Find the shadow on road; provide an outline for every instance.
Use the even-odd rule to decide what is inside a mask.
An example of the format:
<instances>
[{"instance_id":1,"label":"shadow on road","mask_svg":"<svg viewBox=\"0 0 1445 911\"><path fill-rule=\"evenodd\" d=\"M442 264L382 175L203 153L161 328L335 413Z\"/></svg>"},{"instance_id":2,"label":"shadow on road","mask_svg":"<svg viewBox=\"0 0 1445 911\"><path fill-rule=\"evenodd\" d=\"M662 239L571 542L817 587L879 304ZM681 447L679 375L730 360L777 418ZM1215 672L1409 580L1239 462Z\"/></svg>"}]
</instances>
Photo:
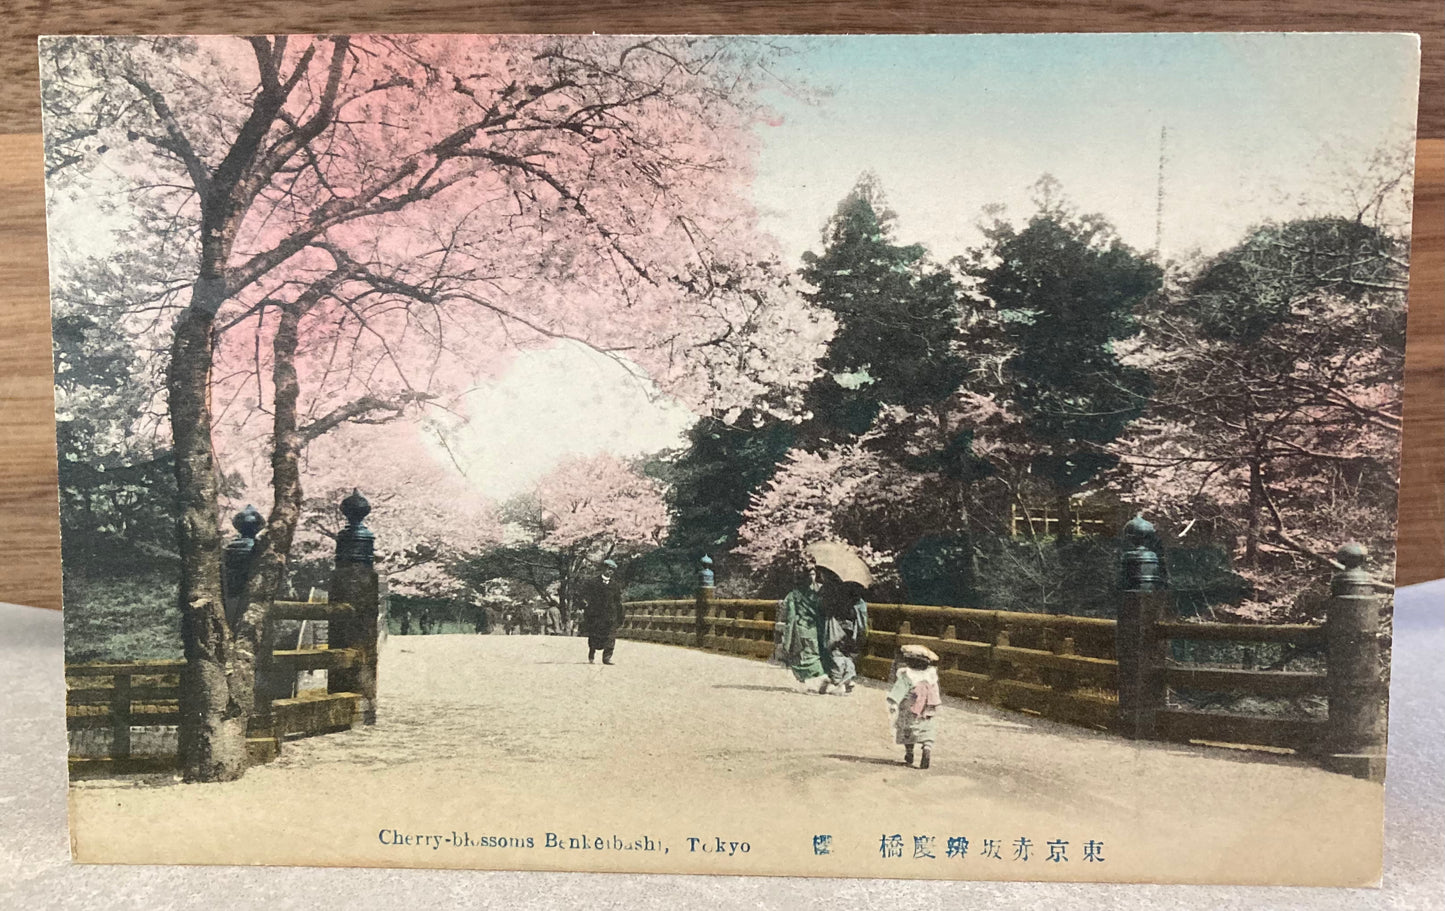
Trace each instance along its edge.
<instances>
[{"instance_id":1,"label":"shadow on road","mask_svg":"<svg viewBox=\"0 0 1445 911\"><path fill-rule=\"evenodd\" d=\"M800 695L817 695L791 687L786 686L743 684L714 684L711 688L770 692L782 692Z\"/></svg>"},{"instance_id":2,"label":"shadow on road","mask_svg":"<svg viewBox=\"0 0 1445 911\"><path fill-rule=\"evenodd\" d=\"M898 759L858 756L843 754L825 754L823 758L832 759L849 762L863 764L891 766L904 766Z\"/></svg>"}]
</instances>

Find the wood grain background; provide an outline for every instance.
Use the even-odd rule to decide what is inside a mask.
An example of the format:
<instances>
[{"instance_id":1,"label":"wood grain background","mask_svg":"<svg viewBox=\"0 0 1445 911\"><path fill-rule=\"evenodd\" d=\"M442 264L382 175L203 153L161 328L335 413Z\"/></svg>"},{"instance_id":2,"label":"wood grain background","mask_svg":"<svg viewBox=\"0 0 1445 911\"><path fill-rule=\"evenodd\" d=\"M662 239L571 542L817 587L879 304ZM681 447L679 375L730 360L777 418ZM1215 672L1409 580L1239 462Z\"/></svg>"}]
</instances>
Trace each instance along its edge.
<instances>
[{"instance_id":1,"label":"wood grain background","mask_svg":"<svg viewBox=\"0 0 1445 911\"><path fill-rule=\"evenodd\" d=\"M256 0L243 4L214 4L201 0L25 1L0 3L0 210L0 556L0 600L52 608L60 607L60 573L35 37L43 33L96 34L294 32L688 32L692 33L1158 31L1391 31L1420 33L1423 53L1411 287L1398 581L1404 584L1445 576L1445 5L1436 0L1211 0L1186 5L1170 0L996 0L988 3L907 0L877 7L857 0L711 0L683 3L672 0L488 0L469 3L456 0Z\"/></svg>"}]
</instances>

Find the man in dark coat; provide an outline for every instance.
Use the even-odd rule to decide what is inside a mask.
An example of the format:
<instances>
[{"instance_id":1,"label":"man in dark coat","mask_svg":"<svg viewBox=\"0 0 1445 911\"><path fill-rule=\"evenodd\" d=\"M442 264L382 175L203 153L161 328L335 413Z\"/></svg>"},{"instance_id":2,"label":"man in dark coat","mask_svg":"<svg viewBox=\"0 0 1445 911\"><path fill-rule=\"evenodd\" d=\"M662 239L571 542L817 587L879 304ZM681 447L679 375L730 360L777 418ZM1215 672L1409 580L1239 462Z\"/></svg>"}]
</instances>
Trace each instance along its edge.
<instances>
[{"instance_id":1,"label":"man in dark coat","mask_svg":"<svg viewBox=\"0 0 1445 911\"><path fill-rule=\"evenodd\" d=\"M583 627L588 639L589 654L588 661L593 662L597 651L601 650L603 664L611 666L616 638L616 631L623 621L623 609L620 585L614 583L616 563L609 559L603 561L600 574L587 582L583 590Z\"/></svg>"}]
</instances>

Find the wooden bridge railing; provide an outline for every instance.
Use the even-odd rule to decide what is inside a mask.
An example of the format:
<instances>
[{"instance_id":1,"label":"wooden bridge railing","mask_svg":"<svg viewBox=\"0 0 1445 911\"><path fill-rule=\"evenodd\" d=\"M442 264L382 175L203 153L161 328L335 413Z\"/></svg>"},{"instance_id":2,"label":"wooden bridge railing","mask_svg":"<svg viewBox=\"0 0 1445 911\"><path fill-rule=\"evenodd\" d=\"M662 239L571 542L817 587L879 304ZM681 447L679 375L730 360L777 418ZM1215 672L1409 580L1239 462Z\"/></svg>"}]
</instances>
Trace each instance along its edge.
<instances>
[{"instance_id":1,"label":"wooden bridge railing","mask_svg":"<svg viewBox=\"0 0 1445 911\"><path fill-rule=\"evenodd\" d=\"M169 767L175 765L174 746L164 750L164 743L171 739L150 731L144 734L141 741L161 741L160 754L155 743L145 743L140 750L133 749L133 727L169 727L179 724L179 676L186 662L177 660L67 664L65 668L67 687L66 729L84 738L89 732L110 732L105 757L72 755L70 762L72 773L88 767L105 766L108 770L119 773Z\"/></svg>"},{"instance_id":2,"label":"wooden bridge railing","mask_svg":"<svg viewBox=\"0 0 1445 911\"><path fill-rule=\"evenodd\" d=\"M379 621L378 582L372 563L374 540L362 522L370 506L356 493L341 506L350 523L339 535L329 601L274 601L269 609L256 656L255 703L247 727L247 751L252 764L274 760L286 740L339 731L375 721ZM113 774L171 768L177 764L175 729L183 723L180 711L180 680L185 660L67 663L67 729L72 732L109 731L108 743L73 745L70 763L72 775L94 769ZM226 593L228 619L237 616L260 518L250 506L233 520L241 536L226 547ZM277 624L288 621L326 623L326 640L307 647L277 648ZM297 678L303 671L327 671L325 689L301 689ZM143 732L139 739L132 735L135 728L164 728Z\"/></svg>"},{"instance_id":3,"label":"wooden bridge railing","mask_svg":"<svg viewBox=\"0 0 1445 911\"><path fill-rule=\"evenodd\" d=\"M939 676L943 692L1058 721L1116 732L1134 738L1289 749L1330 769L1377 781L1383 780L1385 694L1380 673L1378 642L1379 606L1373 582L1363 568L1366 553L1357 545L1346 545L1337 556L1342 569L1332 578L1332 595L1324 624L1207 623L1178 618L1157 566L1152 526L1136 518L1125 530L1124 577L1117 619L900 604L869 604L870 631L858 663L861 676L890 680L899 647L916 642L940 655ZM707 567L694 599L628 602L620 637L763 659L773 655L778 601L715 598ZM1315 655L1322 670L1257 669L1249 647L1238 649L1244 667L1178 661L1174 645L1202 642L1288 645L1294 654ZM1182 704L1197 694L1278 698L1315 697L1328 707L1324 714L1277 703L1273 714L1188 708Z\"/></svg>"},{"instance_id":4,"label":"wooden bridge railing","mask_svg":"<svg viewBox=\"0 0 1445 911\"><path fill-rule=\"evenodd\" d=\"M890 680L898 648L910 644L924 645L939 655L939 683L945 693L1074 724L1109 729L1118 709L1114 692L1118 666L1113 655L1114 621L1104 619L972 609L880 604L868 609L873 630L859 664L861 673L879 679Z\"/></svg>"},{"instance_id":5,"label":"wooden bridge railing","mask_svg":"<svg viewBox=\"0 0 1445 911\"><path fill-rule=\"evenodd\" d=\"M899 604L869 605L870 632L858 664L861 676L889 680L898 648L911 643L926 645L940 655L940 682L944 692L1076 723L1109 728L1118 706L1111 693L1118 666L1112 658L1114 620ZM693 600L628 602L620 636L766 660L773 654L779 601L751 599L715 599L706 588Z\"/></svg>"},{"instance_id":6,"label":"wooden bridge railing","mask_svg":"<svg viewBox=\"0 0 1445 911\"><path fill-rule=\"evenodd\" d=\"M1125 619L1122 633L1128 640L1121 684L1120 732L1135 738L1244 744L1291 749L1300 753L1314 753L1323 748L1328 726L1326 719L1297 713L1265 715L1181 707L1176 695L1183 693L1273 697L1328 697L1331 690L1328 672L1253 668L1253 649L1241 648L1243 666L1203 665L1176 660L1172 646L1183 643L1281 644L1303 653L1319 653L1327 640L1327 625L1269 625L1181 621L1171 616L1172 598L1168 592L1125 592L1121 614Z\"/></svg>"}]
</instances>

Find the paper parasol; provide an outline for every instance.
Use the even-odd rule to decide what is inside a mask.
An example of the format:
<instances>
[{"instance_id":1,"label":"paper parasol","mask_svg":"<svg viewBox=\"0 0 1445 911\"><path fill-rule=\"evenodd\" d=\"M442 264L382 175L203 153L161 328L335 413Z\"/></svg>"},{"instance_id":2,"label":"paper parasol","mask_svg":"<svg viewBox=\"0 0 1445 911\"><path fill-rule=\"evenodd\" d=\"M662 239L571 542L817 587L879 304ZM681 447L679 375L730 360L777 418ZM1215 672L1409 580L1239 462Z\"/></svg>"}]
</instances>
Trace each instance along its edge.
<instances>
[{"instance_id":1,"label":"paper parasol","mask_svg":"<svg viewBox=\"0 0 1445 911\"><path fill-rule=\"evenodd\" d=\"M868 567L854 549L845 543L834 541L823 541L809 545L805 550L818 566L831 571L843 581L856 583L865 588L871 587L872 577Z\"/></svg>"}]
</instances>

